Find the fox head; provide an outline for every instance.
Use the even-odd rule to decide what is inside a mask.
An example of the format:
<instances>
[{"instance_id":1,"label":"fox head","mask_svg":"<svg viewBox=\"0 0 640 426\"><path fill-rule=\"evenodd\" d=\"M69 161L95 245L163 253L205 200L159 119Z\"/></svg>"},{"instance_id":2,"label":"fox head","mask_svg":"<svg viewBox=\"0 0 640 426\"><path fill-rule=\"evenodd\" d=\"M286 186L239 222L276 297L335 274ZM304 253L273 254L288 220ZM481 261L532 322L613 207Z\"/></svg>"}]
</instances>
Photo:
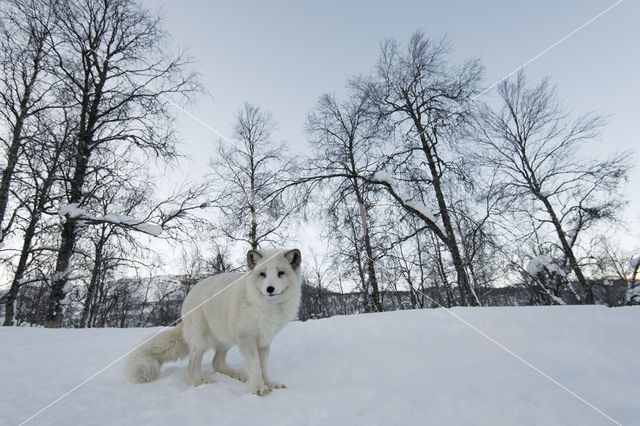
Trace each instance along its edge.
<instances>
[{"instance_id":1,"label":"fox head","mask_svg":"<svg viewBox=\"0 0 640 426\"><path fill-rule=\"evenodd\" d=\"M296 249L286 251L276 250L249 250L247 253L247 264L248 270L252 278L250 281L255 287L261 295L268 299L276 300L282 295L288 292L300 290L300 282L301 276L300 272L301 256L300 250Z\"/></svg>"}]
</instances>

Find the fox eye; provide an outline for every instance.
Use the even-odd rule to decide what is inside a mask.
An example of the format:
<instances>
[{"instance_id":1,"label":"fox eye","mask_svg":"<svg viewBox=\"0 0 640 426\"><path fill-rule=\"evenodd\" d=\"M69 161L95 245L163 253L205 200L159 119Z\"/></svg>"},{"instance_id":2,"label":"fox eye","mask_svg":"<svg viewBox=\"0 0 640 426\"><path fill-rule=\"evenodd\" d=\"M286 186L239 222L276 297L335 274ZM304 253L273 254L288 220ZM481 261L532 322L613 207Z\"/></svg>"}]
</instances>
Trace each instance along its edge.
<instances>
[{"instance_id":1,"label":"fox eye","mask_svg":"<svg viewBox=\"0 0 640 426\"><path fill-rule=\"evenodd\" d=\"M285 272L283 271L279 271L278 273L278 277L281 277L285 275Z\"/></svg>"},{"instance_id":2,"label":"fox eye","mask_svg":"<svg viewBox=\"0 0 640 426\"><path fill-rule=\"evenodd\" d=\"M261 278L262 276L263 278L267 276L266 275L265 272L262 272L259 274Z\"/></svg>"}]
</instances>

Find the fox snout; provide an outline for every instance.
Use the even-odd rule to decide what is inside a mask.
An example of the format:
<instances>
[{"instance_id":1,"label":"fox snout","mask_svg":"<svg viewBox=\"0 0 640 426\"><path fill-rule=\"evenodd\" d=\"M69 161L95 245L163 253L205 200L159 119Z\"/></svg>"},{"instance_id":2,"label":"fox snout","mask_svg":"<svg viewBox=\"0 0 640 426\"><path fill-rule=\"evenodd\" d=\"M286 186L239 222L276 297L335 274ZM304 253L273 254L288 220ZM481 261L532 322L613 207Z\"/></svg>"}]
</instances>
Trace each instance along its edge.
<instances>
[{"instance_id":1,"label":"fox snout","mask_svg":"<svg viewBox=\"0 0 640 426\"><path fill-rule=\"evenodd\" d=\"M262 294L267 297L273 297L278 296L283 293L286 288L287 287L282 285L276 282L271 282L262 287Z\"/></svg>"}]
</instances>

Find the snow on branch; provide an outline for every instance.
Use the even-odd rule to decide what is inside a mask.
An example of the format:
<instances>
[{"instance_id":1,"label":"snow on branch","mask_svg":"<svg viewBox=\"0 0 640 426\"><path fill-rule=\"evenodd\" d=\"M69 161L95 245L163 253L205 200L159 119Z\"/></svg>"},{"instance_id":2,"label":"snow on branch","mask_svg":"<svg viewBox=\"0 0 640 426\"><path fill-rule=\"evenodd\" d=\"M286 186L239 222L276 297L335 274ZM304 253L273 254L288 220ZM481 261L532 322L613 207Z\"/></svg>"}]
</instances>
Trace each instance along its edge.
<instances>
[{"instance_id":1,"label":"snow on branch","mask_svg":"<svg viewBox=\"0 0 640 426\"><path fill-rule=\"evenodd\" d=\"M416 213L424 218L439 231L445 238L447 234L429 207L419 201L414 200L410 197L396 190L393 184L394 178L384 171L377 171L372 178L372 183L384 184L394 198L406 208Z\"/></svg>"},{"instance_id":2,"label":"snow on branch","mask_svg":"<svg viewBox=\"0 0 640 426\"><path fill-rule=\"evenodd\" d=\"M117 214L107 214L103 216L95 216L88 213L76 203L71 203L61 208L58 213L59 216L64 217L82 220L84 222L88 222L97 224L102 223L108 223L128 228L154 236L159 236L163 230L162 226L155 224L142 221L136 219L125 215Z\"/></svg>"},{"instance_id":3,"label":"snow on branch","mask_svg":"<svg viewBox=\"0 0 640 426\"><path fill-rule=\"evenodd\" d=\"M630 260L630 264L632 268L632 271L628 281L628 287L626 293L626 298L627 304L635 304L640 303L640 281L636 281L638 272L640 268L640 256Z\"/></svg>"},{"instance_id":4,"label":"snow on branch","mask_svg":"<svg viewBox=\"0 0 640 426\"><path fill-rule=\"evenodd\" d=\"M528 274L532 277L537 277L539 273L544 271L546 269L550 273L556 273L563 277L567 276L566 275L565 271L557 265L551 256L547 255L539 255L530 260L527 265L526 269Z\"/></svg>"},{"instance_id":5,"label":"snow on branch","mask_svg":"<svg viewBox=\"0 0 640 426\"><path fill-rule=\"evenodd\" d=\"M393 177L389 174L383 171L377 171L373 176L373 180L385 183L392 187L393 184Z\"/></svg>"}]
</instances>

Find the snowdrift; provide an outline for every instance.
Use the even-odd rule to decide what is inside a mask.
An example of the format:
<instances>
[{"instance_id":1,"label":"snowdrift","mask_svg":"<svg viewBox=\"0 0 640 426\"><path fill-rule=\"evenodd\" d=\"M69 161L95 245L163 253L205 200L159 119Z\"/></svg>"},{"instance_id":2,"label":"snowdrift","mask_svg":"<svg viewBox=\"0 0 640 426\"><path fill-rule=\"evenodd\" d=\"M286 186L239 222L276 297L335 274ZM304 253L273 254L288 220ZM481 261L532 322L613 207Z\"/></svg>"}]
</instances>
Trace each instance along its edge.
<instances>
[{"instance_id":1,"label":"snowdrift","mask_svg":"<svg viewBox=\"0 0 640 426\"><path fill-rule=\"evenodd\" d=\"M248 385L215 373L216 383L193 388L189 386L184 361L166 365L158 381L143 385L129 385L124 380L121 360L42 411L40 411L128 351L157 329L119 329L53 330L37 328L0 328L0 423L38 425L179 425L388 425L392 424L431 425L570 425L640 424L640 367L640 307L608 308L597 306L570 306L564 307L464 308L393 312L290 323L273 342L271 368L273 378L286 384L289 389L275 390L265 398L248 394ZM549 376L544 376L490 340L488 336ZM229 353L230 365L242 368L241 358L235 350ZM205 373L211 374L211 351L202 363ZM486 335L481 334L459 319L463 319Z\"/></svg>"}]
</instances>

